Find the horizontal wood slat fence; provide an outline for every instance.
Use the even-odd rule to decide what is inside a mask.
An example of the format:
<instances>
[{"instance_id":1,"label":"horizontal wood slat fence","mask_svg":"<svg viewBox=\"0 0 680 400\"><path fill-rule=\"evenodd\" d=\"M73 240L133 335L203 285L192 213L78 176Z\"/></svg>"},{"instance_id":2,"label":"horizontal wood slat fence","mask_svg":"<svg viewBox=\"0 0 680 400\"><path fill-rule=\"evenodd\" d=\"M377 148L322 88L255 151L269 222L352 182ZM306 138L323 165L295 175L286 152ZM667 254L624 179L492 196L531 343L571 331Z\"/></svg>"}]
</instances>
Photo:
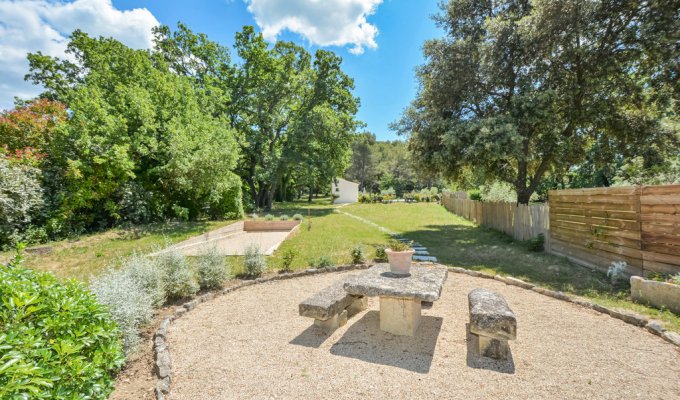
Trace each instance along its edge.
<instances>
[{"instance_id":1,"label":"horizontal wood slat fence","mask_svg":"<svg viewBox=\"0 0 680 400\"><path fill-rule=\"evenodd\" d=\"M644 275L650 272L680 273L680 185L659 186L646 186L556 190L549 192L549 205L517 206L511 203L487 203L443 195L442 203L448 210L480 225L504 232L519 240L526 240L543 232L546 236L546 250L567 257L577 263L605 271L613 261L626 261L629 274Z\"/></svg>"}]
</instances>

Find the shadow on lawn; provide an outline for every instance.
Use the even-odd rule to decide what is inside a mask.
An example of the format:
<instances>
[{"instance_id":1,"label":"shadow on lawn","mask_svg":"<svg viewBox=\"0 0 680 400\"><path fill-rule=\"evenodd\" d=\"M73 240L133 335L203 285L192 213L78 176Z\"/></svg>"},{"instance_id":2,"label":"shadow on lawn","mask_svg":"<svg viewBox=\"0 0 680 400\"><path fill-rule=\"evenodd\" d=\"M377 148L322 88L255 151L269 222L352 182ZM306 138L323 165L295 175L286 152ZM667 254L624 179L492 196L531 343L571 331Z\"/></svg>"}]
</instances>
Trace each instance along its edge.
<instances>
[{"instance_id":1,"label":"shadow on lawn","mask_svg":"<svg viewBox=\"0 0 680 400\"><path fill-rule=\"evenodd\" d=\"M342 337L330 349L331 354L357 359L371 363L392 366L419 373L427 373L430 369L435 347L442 325L442 318L427 316L423 316L417 333L415 337L393 335L379 330L379 311L369 311L361 318L352 324Z\"/></svg>"},{"instance_id":2,"label":"shadow on lawn","mask_svg":"<svg viewBox=\"0 0 680 400\"><path fill-rule=\"evenodd\" d=\"M500 274L513 276L558 290L569 291L579 294L596 292L602 294L618 296L626 293L628 288L611 285L603 272L597 271L569 262L566 258L546 253L529 252L523 242L516 241L504 234L487 228L463 225L428 225L419 230L404 231L403 236L427 246L430 253L438 258L440 263L477 270L492 270Z\"/></svg>"}]
</instances>

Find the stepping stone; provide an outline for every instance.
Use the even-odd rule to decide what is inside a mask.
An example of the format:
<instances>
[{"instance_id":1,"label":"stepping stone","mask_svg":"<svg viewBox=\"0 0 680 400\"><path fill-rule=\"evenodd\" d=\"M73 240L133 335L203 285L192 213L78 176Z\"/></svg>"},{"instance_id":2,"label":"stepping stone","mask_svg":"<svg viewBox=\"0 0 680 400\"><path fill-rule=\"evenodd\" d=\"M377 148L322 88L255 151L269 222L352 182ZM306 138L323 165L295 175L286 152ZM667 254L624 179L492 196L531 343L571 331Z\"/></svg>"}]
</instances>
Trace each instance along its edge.
<instances>
[{"instance_id":1,"label":"stepping stone","mask_svg":"<svg viewBox=\"0 0 680 400\"><path fill-rule=\"evenodd\" d=\"M415 261L424 261L437 262L437 258L433 256L414 255L412 258Z\"/></svg>"},{"instance_id":2,"label":"stepping stone","mask_svg":"<svg viewBox=\"0 0 680 400\"><path fill-rule=\"evenodd\" d=\"M412 249L416 251L427 251L427 248L426 247L422 247L421 245L421 247L411 246Z\"/></svg>"},{"instance_id":3,"label":"stepping stone","mask_svg":"<svg viewBox=\"0 0 680 400\"><path fill-rule=\"evenodd\" d=\"M415 247L425 247L420 244L421 243L414 242L410 244L412 245L410 246Z\"/></svg>"},{"instance_id":4,"label":"stepping stone","mask_svg":"<svg viewBox=\"0 0 680 400\"><path fill-rule=\"evenodd\" d=\"M419 256L428 256L430 255L428 251L424 251L423 250L419 251L415 251L414 255Z\"/></svg>"}]
</instances>

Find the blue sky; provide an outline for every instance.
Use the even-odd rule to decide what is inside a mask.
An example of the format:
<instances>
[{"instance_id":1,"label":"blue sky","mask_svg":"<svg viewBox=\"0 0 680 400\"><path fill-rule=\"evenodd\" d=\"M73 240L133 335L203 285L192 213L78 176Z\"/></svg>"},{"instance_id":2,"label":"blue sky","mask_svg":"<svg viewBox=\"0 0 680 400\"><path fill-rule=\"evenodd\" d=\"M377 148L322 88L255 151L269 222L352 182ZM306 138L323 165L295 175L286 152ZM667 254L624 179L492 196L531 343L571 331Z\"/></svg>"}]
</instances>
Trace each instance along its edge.
<instances>
[{"instance_id":1,"label":"blue sky","mask_svg":"<svg viewBox=\"0 0 680 400\"><path fill-rule=\"evenodd\" d=\"M429 17L437 11L437 0L247 0L162 0L77 0L69 2L0 0L0 56L11 61L0 67L0 108L9 108L13 96L28 97L40 91L20 80L26 72L25 52L39 50L51 55L61 56L71 30L78 28L92 35L112 36L132 47L149 47L149 27L159 23L174 26L180 20L196 32L206 33L210 38L231 48L235 33L245 25L253 25L270 40L290 40L302 45L312 52L318 48L332 49L344 58L343 69L356 80L355 94L362 100L358 116L379 139L397 139L396 135L388 129L388 124L396 119L413 98L417 88L413 69L423 62L421 48L424 40L442 35Z\"/></svg>"}]
</instances>

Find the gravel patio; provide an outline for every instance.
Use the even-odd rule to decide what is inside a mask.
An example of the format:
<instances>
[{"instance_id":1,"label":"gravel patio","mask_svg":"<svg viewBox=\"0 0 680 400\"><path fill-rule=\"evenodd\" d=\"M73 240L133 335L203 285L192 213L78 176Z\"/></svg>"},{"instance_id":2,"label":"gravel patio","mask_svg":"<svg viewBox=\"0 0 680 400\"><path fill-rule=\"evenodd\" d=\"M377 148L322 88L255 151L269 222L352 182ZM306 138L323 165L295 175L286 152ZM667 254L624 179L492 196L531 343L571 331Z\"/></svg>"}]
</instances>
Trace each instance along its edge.
<instances>
[{"instance_id":1,"label":"gravel patio","mask_svg":"<svg viewBox=\"0 0 680 400\"><path fill-rule=\"evenodd\" d=\"M256 285L221 296L202 304L172 325L168 338L173 364L171 399L313 398L317 399L358 398L455 398L478 399L576 398L605 399L631 398L660 399L680 398L680 354L674 346L640 328L591 310L496 281L452 273L445 284L441 299L424 311L417 337L396 336L380 331L378 324L378 298L370 298L368 309L328 336L312 325L311 319L298 316L298 303L341 277L355 272L316 275ZM504 296L517 316L518 338L510 343L512 358L506 363L479 358L475 354L475 338L465 333L468 316L467 293L477 287L493 290Z\"/></svg>"}]
</instances>

